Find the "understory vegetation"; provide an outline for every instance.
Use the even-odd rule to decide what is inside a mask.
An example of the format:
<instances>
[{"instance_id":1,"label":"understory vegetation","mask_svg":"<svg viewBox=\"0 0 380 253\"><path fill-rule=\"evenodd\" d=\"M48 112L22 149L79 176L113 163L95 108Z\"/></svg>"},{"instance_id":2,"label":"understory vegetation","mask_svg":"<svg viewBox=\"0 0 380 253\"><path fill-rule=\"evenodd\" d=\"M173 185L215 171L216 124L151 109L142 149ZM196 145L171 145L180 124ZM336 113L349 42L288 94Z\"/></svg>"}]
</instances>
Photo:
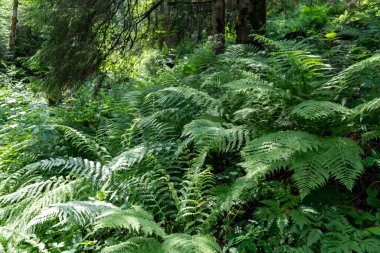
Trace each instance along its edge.
<instances>
[{"instance_id":1,"label":"understory vegetation","mask_svg":"<svg viewBox=\"0 0 380 253\"><path fill-rule=\"evenodd\" d=\"M268 17L265 34L258 32L251 33L252 43L234 44L234 31L226 32L226 46L223 53L215 51L216 43L207 37L197 42L190 39L179 41L175 46L158 48L152 44L164 32L157 29L155 34L144 22L144 33L136 47L125 53L107 51L116 39L101 29L123 29L95 18L98 30L77 35L98 38L94 44L108 47L94 56L90 39L78 44L81 53L76 52L73 45L53 44L61 37L46 39L47 34L56 32L63 27L49 27L36 37L21 37L15 46L7 50L7 42L2 42L0 84L0 252L22 252L183 253L324 252L380 252L380 5L374 1L362 1L353 8L337 1L283 1L267 1ZM43 22L36 12L45 6L40 0L25 1L25 9L31 8L29 22ZM21 26L30 34L41 23L29 24L25 21ZM73 67L82 70L87 65L96 72L70 74ZM87 16L82 16L68 24L69 29L83 23ZM50 6L56 3L76 1L46 1L45 5ZM76 55L65 63L64 53ZM55 22L62 22L67 17L63 14ZM96 62L105 55L109 58L103 62ZM55 19L46 15L46 23Z\"/></svg>"}]
</instances>

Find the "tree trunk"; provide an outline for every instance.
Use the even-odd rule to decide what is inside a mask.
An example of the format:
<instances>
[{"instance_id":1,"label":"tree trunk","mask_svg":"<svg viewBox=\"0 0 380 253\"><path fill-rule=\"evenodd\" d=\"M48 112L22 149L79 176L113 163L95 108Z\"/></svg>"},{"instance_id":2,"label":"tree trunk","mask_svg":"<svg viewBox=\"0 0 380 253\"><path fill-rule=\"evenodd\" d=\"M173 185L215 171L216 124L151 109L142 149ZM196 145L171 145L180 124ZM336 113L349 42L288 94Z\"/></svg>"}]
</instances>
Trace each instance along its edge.
<instances>
[{"instance_id":1,"label":"tree trunk","mask_svg":"<svg viewBox=\"0 0 380 253\"><path fill-rule=\"evenodd\" d=\"M251 0L253 3L252 13L250 22L253 32L255 33L264 35L265 33L265 28L267 16L266 11L266 0Z\"/></svg>"},{"instance_id":2,"label":"tree trunk","mask_svg":"<svg viewBox=\"0 0 380 253\"><path fill-rule=\"evenodd\" d=\"M164 23L164 17L163 19L165 12L165 3L163 3L159 8L157 11L158 15L158 26L160 30L162 30L164 26L163 21ZM164 43L164 35L162 33L159 35L158 42L158 47L160 51L163 49Z\"/></svg>"},{"instance_id":3,"label":"tree trunk","mask_svg":"<svg viewBox=\"0 0 380 253\"><path fill-rule=\"evenodd\" d=\"M250 21L251 17L250 17L253 13L252 8L253 10L253 0L238 0L238 6L237 4L238 12L238 16L236 25L235 30L236 28L236 44L245 44L249 43L249 35L251 32L251 26Z\"/></svg>"},{"instance_id":4,"label":"tree trunk","mask_svg":"<svg viewBox=\"0 0 380 253\"><path fill-rule=\"evenodd\" d=\"M266 12L266 0L238 0L238 18L237 23L235 28L236 30L236 44L243 44L254 43L254 40L250 39L249 36L252 33L265 34Z\"/></svg>"},{"instance_id":5,"label":"tree trunk","mask_svg":"<svg viewBox=\"0 0 380 253\"><path fill-rule=\"evenodd\" d=\"M225 0L212 0L212 32L213 40L216 44L214 50L214 52L218 54L224 52L225 36Z\"/></svg>"},{"instance_id":6,"label":"tree trunk","mask_svg":"<svg viewBox=\"0 0 380 253\"><path fill-rule=\"evenodd\" d=\"M13 10L11 22L10 32L10 36L9 45L10 47L14 45L15 45L16 41L16 31L18 20L18 8L19 2L18 0L14 0L13 3Z\"/></svg>"}]
</instances>

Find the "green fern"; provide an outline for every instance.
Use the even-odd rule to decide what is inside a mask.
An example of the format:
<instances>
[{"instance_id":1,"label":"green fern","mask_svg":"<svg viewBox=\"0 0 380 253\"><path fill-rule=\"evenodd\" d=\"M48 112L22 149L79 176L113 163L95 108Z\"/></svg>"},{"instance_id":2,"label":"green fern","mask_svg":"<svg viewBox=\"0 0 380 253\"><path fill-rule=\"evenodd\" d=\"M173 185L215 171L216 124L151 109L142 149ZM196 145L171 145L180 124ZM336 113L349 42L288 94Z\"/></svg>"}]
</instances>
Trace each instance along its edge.
<instances>
[{"instance_id":1,"label":"green fern","mask_svg":"<svg viewBox=\"0 0 380 253\"><path fill-rule=\"evenodd\" d=\"M104 213L99 216L96 222L96 228L106 228L127 229L131 232L140 233L147 235L152 235L154 234L163 237L166 235L164 231L158 224L154 222L153 218L150 214L138 207L135 207L130 209L124 210L111 210Z\"/></svg>"},{"instance_id":2,"label":"green fern","mask_svg":"<svg viewBox=\"0 0 380 253\"><path fill-rule=\"evenodd\" d=\"M291 115L305 120L318 120L335 119L336 117L340 118L345 115L347 115L350 111L349 109L341 105L332 102L326 101L318 101L308 100L294 107L291 112Z\"/></svg>"},{"instance_id":3,"label":"green fern","mask_svg":"<svg viewBox=\"0 0 380 253\"><path fill-rule=\"evenodd\" d=\"M182 194L180 197L181 204L178 214L177 220L186 223L182 231L192 231L196 226L202 225L208 217L212 210L213 206L213 201L212 195L210 191L215 185L215 177L209 168L198 172L198 168L190 168L185 175L182 183L183 185L183 189L181 189Z\"/></svg>"},{"instance_id":4,"label":"green fern","mask_svg":"<svg viewBox=\"0 0 380 253\"><path fill-rule=\"evenodd\" d=\"M359 120L362 120L371 116L375 117L377 121L378 117L377 118L378 114L377 112L380 110L380 98L377 98L362 104L353 109L353 117L357 117L361 119Z\"/></svg>"},{"instance_id":5,"label":"green fern","mask_svg":"<svg viewBox=\"0 0 380 253\"><path fill-rule=\"evenodd\" d=\"M364 142L364 143L372 140L376 140L380 139L380 128L364 133L362 136L362 142Z\"/></svg>"},{"instance_id":6,"label":"green fern","mask_svg":"<svg viewBox=\"0 0 380 253\"><path fill-rule=\"evenodd\" d=\"M38 252L45 253L49 253L49 251L45 248L45 244L41 242L37 239L35 235L26 234L15 230L11 228L3 227L0 226L0 253L22 252L26 252L25 250L29 250L28 252L37 250ZM26 243L30 247L22 247L21 245Z\"/></svg>"},{"instance_id":7,"label":"green fern","mask_svg":"<svg viewBox=\"0 0 380 253\"><path fill-rule=\"evenodd\" d=\"M99 252L104 253L156 253L165 253L162 248L161 245L156 239L152 238L148 238L140 237L142 238L135 237L137 238L132 238L125 242L118 244L110 246L105 247Z\"/></svg>"},{"instance_id":8,"label":"green fern","mask_svg":"<svg viewBox=\"0 0 380 253\"><path fill-rule=\"evenodd\" d=\"M26 227L31 228L43 224L50 220L54 218L59 218L59 225L65 225L68 221L73 221L83 227L93 224L98 216L102 213L116 208L114 205L107 203L99 201L77 201L73 202L69 202L60 204L54 204L49 208L41 211L41 213L33 218Z\"/></svg>"},{"instance_id":9,"label":"green fern","mask_svg":"<svg viewBox=\"0 0 380 253\"><path fill-rule=\"evenodd\" d=\"M220 246L216 243L215 239L209 236L205 235L196 235L192 236L184 234L174 234L167 237L163 243L162 247L165 253L193 253L197 252L202 253L214 253L221 252Z\"/></svg>"},{"instance_id":10,"label":"green fern","mask_svg":"<svg viewBox=\"0 0 380 253\"><path fill-rule=\"evenodd\" d=\"M342 71L325 84L322 88L317 90L316 94L320 93L318 92L326 93L332 98L339 98L339 95L345 93L346 98L355 92L354 88L362 83L365 78L369 76L371 77L371 83L375 82L376 77L378 77L378 70L380 67L380 54L376 54L369 58L352 65ZM375 86L374 94L378 94L378 89L377 91Z\"/></svg>"},{"instance_id":11,"label":"green fern","mask_svg":"<svg viewBox=\"0 0 380 253\"><path fill-rule=\"evenodd\" d=\"M286 132L279 132L266 135L253 140L247 144L243 151L242 155L245 161L242 165L248 170L246 171L254 170L258 167L263 166L268 166L274 168L278 168L282 163L286 162L294 155L300 152L305 152L318 149L322 145L318 137L308 133L304 132L284 131Z\"/></svg>"},{"instance_id":12,"label":"green fern","mask_svg":"<svg viewBox=\"0 0 380 253\"><path fill-rule=\"evenodd\" d=\"M103 161L112 157L110 155L106 148L98 144L98 142L94 140L89 136L85 134L70 127L62 125L55 125L54 127L59 130L63 132L66 139L67 138L77 149L78 147L78 151L84 152L88 152L89 154L94 155L94 156L102 161Z\"/></svg>"},{"instance_id":13,"label":"green fern","mask_svg":"<svg viewBox=\"0 0 380 253\"><path fill-rule=\"evenodd\" d=\"M256 139L250 142L244 150L243 156L246 160L243 164L248 173L254 173L258 176L267 174L282 167L289 167L294 173L293 178L303 197L307 195L312 190L324 185L330 177L334 177L348 189L352 189L355 181L364 171L360 156L362 152L361 148L353 141L345 138L334 137L330 138L320 138L304 132L280 132L267 135Z\"/></svg>"},{"instance_id":14,"label":"green fern","mask_svg":"<svg viewBox=\"0 0 380 253\"><path fill-rule=\"evenodd\" d=\"M193 141L195 144L197 150L199 151L207 149L211 151L224 152L228 152L236 149L240 149L243 145L251 139L250 137L251 135L248 130L246 130L242 127L231 126L226 124L224 128L223 124L219 121L214 121L206 119L197 119L186 125L184 127L182 135L188 137L188 141Z\"/></svg>"}]
</instances>

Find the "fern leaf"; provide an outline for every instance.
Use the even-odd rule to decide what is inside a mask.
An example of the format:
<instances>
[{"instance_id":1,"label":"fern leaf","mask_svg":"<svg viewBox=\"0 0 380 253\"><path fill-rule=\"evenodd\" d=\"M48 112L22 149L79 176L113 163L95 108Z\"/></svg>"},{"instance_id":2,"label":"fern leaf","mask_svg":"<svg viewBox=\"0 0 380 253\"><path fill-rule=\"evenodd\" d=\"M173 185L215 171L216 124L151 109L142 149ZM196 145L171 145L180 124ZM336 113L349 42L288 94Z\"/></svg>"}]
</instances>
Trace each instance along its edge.
<instances>
[{"instance_id":1,"label":"fern leaf","mask_svg":"<svg viewBox=\"0 0 380 253\"><path fill-rule=\"evenodd\" d=\"M372 115L376 117L379 115L380 107L380 98L377 98L365 103L358 106L353 110L353 116L359 116L361 120L362 119L364 118Z\"/></svg>"},{"instance_id":2,"label":"fern leaf","mask_svg":"<svg viewBox=\"0 0 380 253\"><path fill-rule=\"evenodd\" d=\"M204 92L190 87L183 86L181 87L173 87L165 88L152 94L147 95L146 100L149 100L153 96L155 103L161 107L163 106L166 108L184 107L188 106L192 104L199 107L199 108L203 108L211 115L217 116L220 115L221 109L221 105L220 101L212 97L208 94ZM155 95L159 95L159 99L154 97Z\"/></svg>"},{"instance_id":3,"label":"fern leaf","mask_svg":"<svg viewBox=\"0 0 380 253\"><path fill-rule=\"evenodd\" d=\"M65 137L66 138L71 141L78 150L83 152L87 152L93 155L95 155L95 158L101 159L103 161L112 157L110 155L106 148L100 145L94 140L89 136L73 128L67 126L61 125L55 125L54 127L59 130L63 132Z\"/></svg>"},{"instance_id":4,"label":"fern leaf","mask_svg":"<svg viewBox=\"0 0 380 253\"><path fill-rule=\"evenodd\" d=\"M294 173L292 177L295 182L297 187L301 194L301 198L302 198L309 194L311 190L319 188L325 185L329 177L329 171L325 168L324 161L324 151L318 151L312 152L303 153L292 159L292 163L290 166Z\"/></svg>"},{"instance_id":5,"label":"fern leaf","mask_svg":"<svg viewBox=\"0 0 380 253\"><path fill-rule=\"evenodd\" d=\"M317 137L311 134L304 132L286 131L284 132L279 132L266 135L253 140L247 144L243 151L242 155L245 160L245 162L241 164L248 170L254 170L258 167L262 167L264 165L272 167L281 162L288 161L292 155L301 152L306 152L320 147L321 143Z\"/></svg>"},{"instance_id":6,"label":"fern leaf","mask_svg":"<svg viewBox=\"0 0 380 253\"><path fill-rule=\"evenodd\" d=\"M200 151L207 149L211 151L224 152L228 152L236 149L240 149L242 146L244 144L250 140L250 135L249 131L241 127L231 126L229 128L225 128L220 122L203 119L197 119L199 120L194 120L190 123L184 126L182 136L187 136L189 140L194 141L197 150Z\"/></svg>"},{"instance_id":7,"label":"fern leaf","mask_svg":"<svg viewBox=\"0 0 380 253\"><path fill-rule=\"evenodd\" d=\"M328 169L330 174L346 187L351 190L353 187L356 179L363 173L364 169L360 156L363 152L361 148L353 141L349 139L345 138L335 137L326 140L328 147L325 154L325 165Z\"/></svg>"},{"instance_id":8,"label":"fern leaf","mask_svg":"<svg viewBox=\"0 0 380 253\"><path fill-rule=\"evenodd\" d=\"M115 170L120 169L124 168L125 169L130 167L133 165L138 163L144 158L146 150L144 146L137 146L124 152L119 155L111 160L108 165L111 171L117 171Z\"/></svg>"},{"instance_id":9,"label":"fern leaf","mask_svg":"<svg viewBox=\"0 0 380 253\"><path fill-rule=\"evenodd\" d=\"M147 235L151 235L155 234L159 236L164 237L165 233L163 229L156 223L154 221L152 216L144 211L140 208L134 208L136 209L120 210L111 210L99 216L98 220L96 222L96 228L108 228L127 229L132 232L141 233Z\"/></svg>"},{"instance_id":10,"label":"fern leaf","mask_svg":"<svg viewBox=\"0 0 380 253\"><path fill-rule=\"evenodd\" d=\"M216 243L215 239L210 236L206 235L196 235L192 236L184 234L173 234L167 237L166 237L164 242L162 246L165 253L196 253L194 252L201 253L216 253L221 252L220 246Z\"/></svg>"},{"instance_id":11,"label":"fern leaf","mask_svg":"<svg viewBox=\"0 0 380 253\"><path fill-rule=\"evenodd\" d=\"M98 162L92 161L78 157L77 158L73 157L69 157L67 158L54 158L43 160L39 162L29 165L31 171L40 170L47 172L58 172L55 170L60 169L59 173L62 173L64 171L73 173L95 181L98 180L105 180L108 176L110 172L108 167L104 166Z\"/></svg>"},{"instance_id":12,"label":"fern leaf","mask_svg":"<svg viewBox=\"0 0 380 253\"><path fill-rule=\"evenodd\" d=\"M341 105L332 102L324 101L318 101L308 100L300 104L299 104L292 109L291 114L292 115L305 120L324 120L328 118L333 118L338 116L340 117L349 113L350 111L349 109Z\"/></svg>"},{"instance_id":13,"label":"fern leaf","mask_svg":"<svg viewBox=\"0 0 380 253\"><path fill-rule=\"evenodd\" d=\"M380 139L380 128L364 133L362 136L362 142L364 143L372 140L376 140Z\"/></svg>"},{"instance_id":14,"label":"fern leaf","mask_svg":"<svg viewBox=\"0 0 380 253\"><path fill-rule=\"evenodd\" d=\"M58 217L60 221L59 225L65 224L69 219L71 219L81 226L86 226L95 222L96 218L102 213L111 209L117 209L114 205L107 203L99 201L76 201L74 202L70 202L59 204L54 204L49 208L44 210L37 216L32 219L27 226L28 228L45 223L48 220L52 218Z\"/></svg>"},{"instance_id":15,"label":"fern leaf","mask_svg":"<svg viewBox=\"0 0 380 253\"><path fill-rule=\"evenodd\" d=\"M103 248L100 252L103 253L164 253L160 243L157 240L153 238L145 238L141 237L143 238L132 238L125 242Z\"/></svg>"}]
</instances>

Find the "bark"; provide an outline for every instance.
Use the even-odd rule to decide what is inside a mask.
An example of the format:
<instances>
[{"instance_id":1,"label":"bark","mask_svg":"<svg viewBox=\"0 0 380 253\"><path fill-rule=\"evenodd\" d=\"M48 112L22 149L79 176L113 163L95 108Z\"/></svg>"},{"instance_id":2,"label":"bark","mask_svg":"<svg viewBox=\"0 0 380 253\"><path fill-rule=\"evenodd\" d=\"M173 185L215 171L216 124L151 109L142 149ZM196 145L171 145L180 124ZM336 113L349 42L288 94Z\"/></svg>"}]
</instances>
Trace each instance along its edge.
<instances>
[{"instance_id":1,"label":"bark","mask_svg":"<svg viewBox=\"0 0 380 253\"><path fill-rule=\"evenodd\" d=\"M237 23L235 28L236 30L236 44L245 44L249 43L249 35L251 32L250 16L253 14L253 0L238 0L238 18Z\"/></svg>"},{"instance_id":2,"label":"bark","mask_svg":"<svg viewBox=\"0 0 380 253\"><path fill-rule=\"evenodd\" d=\"M265 34L266 14L266 0L238 0L238 16L236 25L235 30L236 28L236 44L243 44L254 43L254 40L249 37L250 33Z\"/></svg>"},{"instance_id":3,"label":"bark","mask_svg":"<svg viewBox=\"0 0 380 253\"><path fill-rule=\"evenodd\" d=\"M10 47L14 45L15 45L16 41L16 35L18 19L18 10L19 2L18 0L14 0L13 3L13 10L11 22L10 32L10 36L9 45Z\"/></svg>"},{"instance_id":4,"label":"bark","mask_svg":"<svg viewBox=\"0 0 380 253\"><path fill-rule=\"evenodd\" d=\"M251 26L254 33L256 33L264 35L265 33L265 26L267 17L266 10L266 0L251 0L253 3L252 13L250 21Z\"/></svg>"},{"instance_id":5,"label":"bark","mask_svg":"<svg viewBox=\"0 0 380 253\"><path fill-rule=\"evenodd\" d=\"M165 14L165 3L163 3L159 8L157 12L158 12L159 22L163 22L163 18ZM160 34L158 40L158 47L160 51L163 49L164 43L164 38L163 34Z\"/></svg>"},{"instance_id":6,"label":"bark","mask_svg":"<svg viewBox=\"0 0 380 253\"><path fill-rule=\"evenodd\" d=\"M225 38L225 0L212 0L212 32L213 40L216 44L215 49L214 47L214 52L218 54L224 52Z\"/></svg>"}]
</instances>

